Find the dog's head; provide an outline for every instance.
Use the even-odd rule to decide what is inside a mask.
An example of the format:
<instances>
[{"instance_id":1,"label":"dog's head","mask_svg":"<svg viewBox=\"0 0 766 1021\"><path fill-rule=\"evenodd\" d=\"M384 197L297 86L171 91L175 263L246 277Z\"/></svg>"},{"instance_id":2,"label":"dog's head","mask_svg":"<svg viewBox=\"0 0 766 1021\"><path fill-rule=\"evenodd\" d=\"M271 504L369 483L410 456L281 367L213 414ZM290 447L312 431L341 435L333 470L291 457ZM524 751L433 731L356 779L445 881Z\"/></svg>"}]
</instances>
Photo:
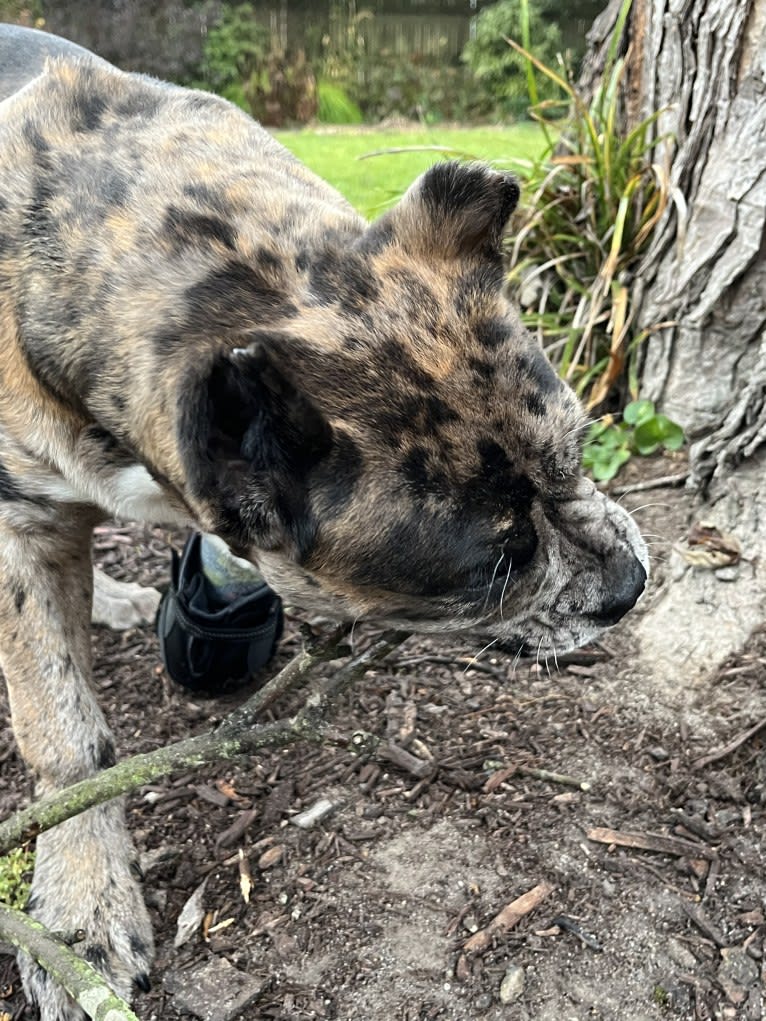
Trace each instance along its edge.
<instances>
[{"instance_id":1,"label":"dog's head","mask_svg":"<svg viewBox=\"0 0 766 1021\"><path fill-rule=\"evenodd\" d=\"M643 590L647 571L646 551L634 521L581 475L580 460L584 419L579 403L523 328L503 291L501 238L519 194L514 179L483 167L444 162L422 175L395 208L362 233L273 267L272 289L287 311L267 328L250 330L219 357L181 413L180 426L189 490L215 528L239 551L257 561L268 581L290 602L340 618L369 617L423 630L448 630L478 626L531 651L560 651L588 640L631 608Z\"/></svg>"}]
</instances>

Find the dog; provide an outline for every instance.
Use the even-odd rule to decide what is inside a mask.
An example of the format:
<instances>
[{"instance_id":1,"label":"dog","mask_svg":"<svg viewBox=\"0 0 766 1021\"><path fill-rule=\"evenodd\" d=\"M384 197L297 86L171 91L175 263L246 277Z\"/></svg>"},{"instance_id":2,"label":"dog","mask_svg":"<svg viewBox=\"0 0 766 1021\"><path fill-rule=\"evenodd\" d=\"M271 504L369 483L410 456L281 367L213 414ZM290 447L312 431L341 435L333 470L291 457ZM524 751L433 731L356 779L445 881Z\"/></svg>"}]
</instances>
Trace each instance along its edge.
<instances>
[{"instance_id":1,"label":"dog","mask_svg":"<svg viewBox=\"0 0 766 1021\"><path fill-rule=\"evenodd\" d=\"M590 640L633 607L646 585L648 556L635 522L581 474L584 412L520 322L505 293L502 241L520 193L514 177L478 164L438 163L416 180L399 202L371 225L242 111L215 96L123 72L76 46L43 33L7 26L0 33L0 664L8 684L15 737L42 796L115 763L115 744L95 699L90 681L91 529L106 516L193 527L221 536L235 552L257 563L267 582L292 604L342 620L368 618L427 633L479 628L514 649L547 656ZM124 998L148 984L153 938L119 801L91 809L39 837L29 913L54 929L87 933L79 949ZM81 1011L28 959L23 960L24 985L46 1021L81 1021Z\"/></svg>"}]
</instances>

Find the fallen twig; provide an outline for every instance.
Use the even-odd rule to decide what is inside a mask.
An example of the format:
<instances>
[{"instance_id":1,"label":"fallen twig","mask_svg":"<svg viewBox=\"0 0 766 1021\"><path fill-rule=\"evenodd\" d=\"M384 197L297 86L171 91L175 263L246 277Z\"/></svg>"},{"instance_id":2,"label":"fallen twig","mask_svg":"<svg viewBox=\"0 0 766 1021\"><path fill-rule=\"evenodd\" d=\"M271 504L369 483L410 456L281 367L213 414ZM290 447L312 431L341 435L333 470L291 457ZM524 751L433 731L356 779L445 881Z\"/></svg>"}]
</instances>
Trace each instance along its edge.
<instances>
[{"instance_id":1,"label":"fallen twig","mask_svg":"<svg viewBox=\"0 0 766 1021\"><path fill-rule=\"evenodd\" d=\"M88 1016L96 1021L139 1021L128 1004L116 995L87 961L80 957L61 940L54 936L42 925L23 912L0 903L0 930L9 942L35 959L54 980L58 982L77 1003Z\"/></svg>"},{"instance_id":2,"label":"fallen twig","mask_svg":"<svg viewBox=\"0 0 766 1021\"><path fill-rule=\"evenodd\" d=\"M740 747L766 727L766 718L763 718L747 730L740 734L725 745L715 750L708 755L694 761L692 765L692 769L700 769L718 760L725 758Z\"/></svg>"},{"instance_id":3,"label":"fallen twig","mask_svg":"<svg viewBox=\"0 0 766 1021\"><path fill-rule=\"evenodd\" d=\"M515 772L519 775L563 785L575 787L585 792L591 790L591 785L588 781L583 781L571 776L547 770L520 765L516 767Z\"/></svg>"},{"instance_id":4,"label":"fallen twig","mask_svg":"<svg viewBox=\"0 0 766 1021\"><path fill-rule=\"evenodd\" d=\"M553 891L554 885L544 881L505 906L484 928L479 930L466 941L463 948L464 954L475 954L483 951L490 946L493 936L504 933L511 929L524 917L540 905L545 898Z\"/></svg>"},{"instance_id":5,"label":"fallen twig","mask_svg":"<svg viewBox=\"0 0 766 1021\"><path fill-rule=\"evenodd\" d=\"M727 947L730 943L726 938L721 931L707 916L698 905L692 904L682 900L681 905L683 909L689 918L705 936L720 948Z\"/></svg>"},{"instance_id":6,"label":"fallen twig","mask_svg":"<svg viewBox=\"0 0 766 1021\"><path fill-rule=\"evenodd\" d=\"M623 832L601 827L591 829L587 833L587 838L593 841L612 845L634 848L681 857L690 855L699 858L713 859L717 858L717 851L709 846L680 838L670 836Z\"/></svg>"},{"instance_id":7,"label":"fallen twig","mask_svg":"<svg viewBox=\"0 0 766 1021\"><path fill-rule=\"evenodd\" d=\"M611 496L620 496L632 493L646 491L657 488L671 487L685 483L689 477L689 471L676 474L663 476L634 483L609 488L609 492Z\"/></svg>"},{"instance_id":8,"label":"fallen twig","mask_svg":"<svg viewBox=\"0 0 766 1021\"><path fill-rule=\"evenodd\" d=\"M271 701L305 678L309 668L330 657L328 648L337 649L338 637L336 632L329 641L313 652L302 651L267 685L221 723L217 730L180 741L147 753L136 755L37 802L0 824L0 855L89 808L150 783L182 768L194 768L251 753L263 747L279 747L300 740L323 741L326 730L325 719L332 701L373 665L395 648L408 636L404 633L392 632L382 636L362 653L347 662L329 679L318 683L296 716L269 723L254 725L253 718Z\"/></svg>"}]
</instances>

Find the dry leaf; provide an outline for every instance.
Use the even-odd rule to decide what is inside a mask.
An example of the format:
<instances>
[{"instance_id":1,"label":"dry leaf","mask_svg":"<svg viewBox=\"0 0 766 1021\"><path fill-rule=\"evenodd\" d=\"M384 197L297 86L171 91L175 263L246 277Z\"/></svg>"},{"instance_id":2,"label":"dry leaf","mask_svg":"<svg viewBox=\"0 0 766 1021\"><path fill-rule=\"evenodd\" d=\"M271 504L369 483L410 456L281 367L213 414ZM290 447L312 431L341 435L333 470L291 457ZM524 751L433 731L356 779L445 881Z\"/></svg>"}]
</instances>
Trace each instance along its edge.
<instances>
[{"instance_id":1,"label":"dry leaf","mask_svg":"<svg viewBox=\"0 0 766 1021\"><path fill-rule=\"evenodd\" d=\"M249 904L251 890L253 885L249 861L245 856L243 849L239 849L239 857L240 889L245 904Z\"/></svg>"},{"instance_id":2,"label":"dry leaf","mask_svg":"<svg viewBox=\"0 0 766 1021\"><path fill-rule=\"evenodd\" d=\"M207 881L207 877L195 890L186 902L179 915L177 923L177 930L173 945L178 948L190 940L198 930L205 916L203 901Z\"/></svg>"}]
</instances>

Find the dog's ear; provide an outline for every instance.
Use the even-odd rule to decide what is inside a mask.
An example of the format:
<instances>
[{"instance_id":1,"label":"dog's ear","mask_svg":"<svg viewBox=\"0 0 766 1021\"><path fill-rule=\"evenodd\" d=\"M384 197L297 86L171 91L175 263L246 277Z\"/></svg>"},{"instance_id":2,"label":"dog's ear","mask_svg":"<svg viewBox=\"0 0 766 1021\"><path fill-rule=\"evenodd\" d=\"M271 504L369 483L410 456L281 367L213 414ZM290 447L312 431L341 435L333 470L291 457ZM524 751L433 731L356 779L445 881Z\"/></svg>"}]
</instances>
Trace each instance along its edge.
<instances>
[{"instance_id":1,"label":"dog's ear","mask_svg":"<svg viewBox=\"0 0 766 1021\"><path fill-rule=\"evenodd\" d=\"M371 249L395 241L413 253L438 258L453 258L477 256L493 260L500 260L502 238L520 194L518 183L511 174L498 172L482 164L449 161L436 164L417 179L405 194L397 206L370 227L361 244Z\"/></svg>"},{"instance_id":2,"label":"dog's ear","mask_svg":"<svg viewBox=\"0 0 766 1021\"><path fill-rule=\"evenodd\" d=\"M258 342L218 358L210 370L199 393L197 422L188 424L195 432L195 451L192 465L187 467L195 496L213 507L219 519L216 527L233 543L273 548L292 538L301 546L300 529L304 527L306 482L310 469L330 451L333 431L321 412L280 367L278 357L270 352L268 342Z\"/></svg>"}]
</instances>

